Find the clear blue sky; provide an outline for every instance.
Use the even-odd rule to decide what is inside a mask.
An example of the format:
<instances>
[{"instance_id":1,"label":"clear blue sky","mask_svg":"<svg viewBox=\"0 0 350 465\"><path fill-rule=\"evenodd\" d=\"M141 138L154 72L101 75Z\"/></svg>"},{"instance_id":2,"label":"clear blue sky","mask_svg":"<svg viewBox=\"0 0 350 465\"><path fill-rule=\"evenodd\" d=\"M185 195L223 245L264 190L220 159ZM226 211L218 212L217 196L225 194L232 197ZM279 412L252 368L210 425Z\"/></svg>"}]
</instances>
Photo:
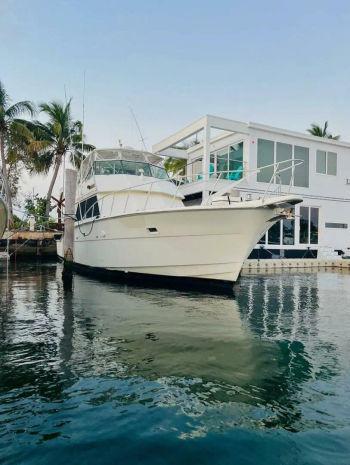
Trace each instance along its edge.
<instances>
[{"instance_id":1,"label":"clear blue sky","mask_svg":"<svg viewBox=\"0 0 350 465\"><path fill-rule=\"evenodd\" d=\"M253 121L303 131L313 122L329 120L331 130L350 141L350 64L349 55L350 33L350 2L343 0L336 1L310 0L279 1L220 0L216 1L152 0L0 0L0 76L14 100L29 99L37 102L64 98L64 85L72 98L75 117L81 118L82 85L84 68L86 72L86 130L89 141L99 146L112 146L120 137L125 144L139 146L139 139L128 106L133 107L149 147L163 137L204 114L210 113L245 121Z\"/></svg>"}]
</instances>

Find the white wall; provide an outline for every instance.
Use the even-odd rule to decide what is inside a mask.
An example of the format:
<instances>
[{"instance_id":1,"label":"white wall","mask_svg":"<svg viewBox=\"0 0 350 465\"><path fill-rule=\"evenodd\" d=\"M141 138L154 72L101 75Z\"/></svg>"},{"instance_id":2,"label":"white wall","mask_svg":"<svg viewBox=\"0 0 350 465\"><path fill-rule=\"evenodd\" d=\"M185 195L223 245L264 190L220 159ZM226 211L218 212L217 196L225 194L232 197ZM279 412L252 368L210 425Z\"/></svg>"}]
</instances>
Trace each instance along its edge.
<instances>
[{"instance_id":1,"label":"white wall","mask_svg":"<svg viewBox=\"0 0 350 465\"><path fill-rule=\"evenodd\" d=\"M232 144L244 140L244 161L248 171L257 169L257 144L258 138L305 147L309 149L309 188L292 187L290 192L302 195L304 199L303 206L319 207L319 246L346 250L350 245L350 184L346 185L346 180L350 178L350 145L339 141L319 140L308 135L290 134L286 131L278 130L274 132L272 128L265 129L259 125L251 124L249 135L239 134L231 134L212 141L211 146L211 152ZM316 150L323 150L337 153L337 176L316 173ZM256 173L249 177L244 189L258 195L265 191L269 184L256 181ZM202 154L202 145L191 148L188 152L190 162ZM348 224L348 229L333 229L325 228L325 222ZM288 248L306 248L305 244L298 244L298 236L299 228L297 228L295 246L284 246ZM288 191L288 186L282 186L282 191ZM299 207L296 207L296 215L299 216ZM269 248L280 248L280 246L269 246Z\"/></svg>"}]
</instances>

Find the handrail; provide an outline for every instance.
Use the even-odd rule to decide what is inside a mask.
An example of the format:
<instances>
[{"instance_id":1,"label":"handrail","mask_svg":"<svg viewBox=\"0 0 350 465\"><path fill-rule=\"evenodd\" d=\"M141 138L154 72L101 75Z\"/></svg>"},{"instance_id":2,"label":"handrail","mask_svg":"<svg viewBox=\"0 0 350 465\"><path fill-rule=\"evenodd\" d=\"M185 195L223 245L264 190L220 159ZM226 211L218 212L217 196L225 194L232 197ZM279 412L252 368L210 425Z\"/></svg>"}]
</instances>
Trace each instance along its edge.
<instances>
[{"instance_id":1,"label":"handrail","mask_svg":"<svg viewBox=\"0 0 350 465\"><path fill-rule=\"evenodd\" d=\"M217 178L213 188L205 204L209 204L212 200L214 196L220 196L236 187L254 173L258 173L265 169L274 167L274 170L267 187L262 198L264 200L271 187L274 180L278 177L279 182L277 190L280 194L282 185L281 181L280 174L286 171L294 168L304 163L304 161L300 159L288 159L251 170L245 172L245 175L239 180L235 181L231 181L233 185L228 188L227 185L222 189L215 193L214 191L218 183L221 179L222 172L219 172L219 177ZM87 214L100 202L101 208L106 197L113 196L113 204L112 202L111 212L114 205L116 195L124 192L128 192L128 196L127 196L123 211L125 213L129 201L130 191L142 187L148 186L149 188L144 207L142 211L146 210L149 200L153 190L153 184L164 182L170 183L171 179L157 179L153 181L140 183L134 186L129 186L125 188L106 194L98 199L85 212L83 217L81 213L81 202L74 202L79 205L81 219L77 221L85 220L92 217L87 217ZM178 197L178 190L181 185L181 180L178 181L174 194L173 201ZM229 170L222 173L229 172L231 173L238 172L242 173L242 170ZM279 165L283 165L288 162L290 166L281 169ZM294 175L291 179L294 179Z\"/></svg>"},{"instance_id":2,"label":"handrail","mask_svg":"<svg viewBox=\"0 0 350 465\"><path fill-rule=\"evenodd\" d=\"M268 192L270 192L270 187L278 175L280 181L279 185L279 189L281 192L281 183L280 174L291 169L295 170L295 167L300 165L304 163L304 161L300 159L289 159L285 160L247 171L245 175L241 179L237 181L233 181L233 185L229 187L226 186L214 194L207 198L207 203L212 200L213 195L220 196L229 191L233 188L235 188L244 181L246 181L249 177L255 173L260 173L262 170L273 167L274 169L273 173L268 184L268 186L263 195L264 200ZM286 163L290 165L284 168L280 168L280 166ZM291 178L291 180L295 178Z\"/></svg>"},{"instance_id":3,"label":"handrail","mask_svg":"<svg viewBox=\"0 0 350 465\"><path fill-rule=\"evenodd\" d=\"M115 196L120 193L124 192L128 192L126 203L124 207L124 212L125 212L129 199L130 191L134 189L146 186L149 186L149 189L153 189L153 185L157 183L165 182L169 183L172 181L169 179L158 179L150 182L146 182L133 186L129 186L125 188L117 190L111 193L108 193L102 196L88 208L85 212L84 216L82 215L81 208L81 201L74 203L79 207L80 211L80 216L82 220L88 219L87 218L87 213L93 210L94 206L100 202L103 202L106 197ZM176 190L175 195L176 199L176 197ZM147 202L145 206L147 206Z\"/></svg>"}]
</instances>

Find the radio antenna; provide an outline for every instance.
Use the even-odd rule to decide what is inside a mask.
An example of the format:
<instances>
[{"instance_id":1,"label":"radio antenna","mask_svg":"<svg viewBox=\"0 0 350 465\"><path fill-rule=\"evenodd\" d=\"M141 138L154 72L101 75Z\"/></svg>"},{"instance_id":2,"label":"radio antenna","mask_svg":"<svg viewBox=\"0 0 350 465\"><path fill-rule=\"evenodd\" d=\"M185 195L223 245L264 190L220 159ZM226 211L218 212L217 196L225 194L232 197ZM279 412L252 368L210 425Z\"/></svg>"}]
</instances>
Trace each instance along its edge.
<instances>
[{"instance_id":1,"label":"radio antenna","mask_svg":"<svg viewBox=\"0 0 350 465\"><path fill-rule=\"evenodd\" d=\"M81 150L83 156L83 140L84 134L85 116L85 96L86 78L86 70L84 70L83 77L83 90L82 109L82 121L81 146Z\"/></svg>"},{"instance_id":2,"label":"radio antenna","mask_svg":"<svg viewBox=\"0 0 350 465\"><path fill-rule=\"evenodd\" d=\"M146 148L145 140L142 134L141 129L139 125L135 114L132 108L133 107L129 107L131 114L135 122L138 132L139 132L140 140L142 143L144 150L147 151L147 146Z\"/></svg>"}]
</instances>

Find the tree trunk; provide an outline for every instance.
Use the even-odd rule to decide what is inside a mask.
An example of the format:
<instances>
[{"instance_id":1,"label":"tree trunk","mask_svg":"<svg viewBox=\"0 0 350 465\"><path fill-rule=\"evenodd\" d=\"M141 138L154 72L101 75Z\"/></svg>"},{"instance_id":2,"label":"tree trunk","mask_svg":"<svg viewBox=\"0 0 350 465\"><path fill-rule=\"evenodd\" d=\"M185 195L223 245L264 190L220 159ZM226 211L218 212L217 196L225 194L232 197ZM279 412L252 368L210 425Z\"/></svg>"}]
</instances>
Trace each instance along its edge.
<instances>
[{"instance_id":1,"label":"tree trunk","mask_svg":"<svg viewBox=\"0 0 350 465\"><path fill-rule=\"evenodd\" d=\"M46 220L49 221L50 209L50 205L52 193L55 183L57 179L58 173L61 165L63 154L59 154L56 158L53 176L50 183L46 198L46 210L45 217L46 215Z\"/></svg>"},{"instance_id":2,"label":"tree trunk","mask_svg":"<svg viewBox=\"0 0 350 465\"><path fill-rule=\"evenodd\" d=\"M2 172L3 183L5 192L7 198L6 199L8 210L9 225L11 225L12 227L13 221L13 216L12 195L8 180L8 176L6 164L5 153L5 144L3 136L0 133L0 152L1 156Z\"/></svg>"}]
</instances>

